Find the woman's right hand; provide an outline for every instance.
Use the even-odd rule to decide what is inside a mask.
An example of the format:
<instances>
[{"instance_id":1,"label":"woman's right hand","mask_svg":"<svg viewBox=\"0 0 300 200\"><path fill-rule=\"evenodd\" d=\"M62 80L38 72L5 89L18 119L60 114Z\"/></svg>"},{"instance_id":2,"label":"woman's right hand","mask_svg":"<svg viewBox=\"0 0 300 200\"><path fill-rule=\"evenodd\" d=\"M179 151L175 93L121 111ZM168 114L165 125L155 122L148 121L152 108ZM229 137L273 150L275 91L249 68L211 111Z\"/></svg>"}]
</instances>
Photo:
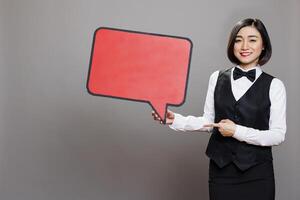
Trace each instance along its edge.
<instances>
[{"instance_id":1,"label":"woman's right hand","mask_svg":"<svg viewBox=\"0 0 300 200\"><path fill-rule=\"evenodd\" d=\"M166 124L170 125L171 124L173 123L175 116L173 112L169 110L167 110L166 117ZM154 119L154 120L158 121L162 124L163 122L160 117L159 117L157 113L154 112L156 111L152 111L152 115Z\"/></svg>"}]
</instances>

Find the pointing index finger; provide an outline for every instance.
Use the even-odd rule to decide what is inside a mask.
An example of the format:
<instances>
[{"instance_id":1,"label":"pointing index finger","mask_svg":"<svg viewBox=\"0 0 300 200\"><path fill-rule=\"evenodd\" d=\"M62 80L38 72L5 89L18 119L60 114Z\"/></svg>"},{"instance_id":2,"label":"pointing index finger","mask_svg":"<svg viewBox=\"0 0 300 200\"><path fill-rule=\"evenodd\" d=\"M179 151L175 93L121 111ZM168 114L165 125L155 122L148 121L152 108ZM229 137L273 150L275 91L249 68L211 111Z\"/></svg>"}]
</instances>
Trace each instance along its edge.
<instances>
[{"instance_id":1,"label":"pointing index finger","mask_svg":"<svg viewBox=\"0 0 300 200\"><path fill-rule=\"evenodd\" d=\"M212 124L207 124L203 126L205 127L218 127L219 129L220 125L217 123L210 123Z\"/></svg>"}]
</instances>

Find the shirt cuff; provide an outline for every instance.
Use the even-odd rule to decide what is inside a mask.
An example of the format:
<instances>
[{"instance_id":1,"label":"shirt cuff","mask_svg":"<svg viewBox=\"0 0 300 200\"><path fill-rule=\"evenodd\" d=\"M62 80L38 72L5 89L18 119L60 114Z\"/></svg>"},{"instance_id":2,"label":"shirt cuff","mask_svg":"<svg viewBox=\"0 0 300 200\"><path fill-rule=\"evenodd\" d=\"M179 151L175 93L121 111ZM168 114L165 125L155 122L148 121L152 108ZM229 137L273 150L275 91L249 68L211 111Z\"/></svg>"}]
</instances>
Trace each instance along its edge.
<instances>
[{"instance_id":1,"label":"shirt cuff","mask_svg":"<svg viewBox=\"0 0 300 200\"><path fill-rule=\"evenodd\" d=\"M235 132L232 137L233 137L238 140L243 142L244 141L245 141L246 136L248 129L247 127L239 125L236 125L236 129Z\"/></svg>"},{"instance_id":2,"label":"shirt cuff","mask_svg":"<svg viewBox=\"0 0 300 200\"><path fill-rule=\"evenodd\" d=\"M178 127L179 129L178 125L179 123L178 122L180 117L181 116L176 113L174 113L174 118L173 123L169 125L169 129L170 128L174 130L178 131Z\"/></svg>"}]
</instances>

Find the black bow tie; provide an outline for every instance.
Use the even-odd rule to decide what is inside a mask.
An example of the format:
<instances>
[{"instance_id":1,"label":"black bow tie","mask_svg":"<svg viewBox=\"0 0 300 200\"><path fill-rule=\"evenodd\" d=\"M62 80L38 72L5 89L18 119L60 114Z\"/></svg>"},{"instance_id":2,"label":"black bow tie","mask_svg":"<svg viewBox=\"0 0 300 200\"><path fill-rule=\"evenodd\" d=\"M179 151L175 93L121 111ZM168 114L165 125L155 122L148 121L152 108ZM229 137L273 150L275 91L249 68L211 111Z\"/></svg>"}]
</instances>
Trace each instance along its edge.
<instances>
[{"instance_id":1,"label":"black bow tie","mask_svg":"<svg viewBox=\"0 0 300 200\"><path fill-rule=\"evenodd\" d=\"M247 72L245 72L240 69L236 67L233 72L233 79L235 80L241 78L242 76L246 76L252 83L255 79L256 75L256 69L251 70Z\"/></svg>"}]
</instances>

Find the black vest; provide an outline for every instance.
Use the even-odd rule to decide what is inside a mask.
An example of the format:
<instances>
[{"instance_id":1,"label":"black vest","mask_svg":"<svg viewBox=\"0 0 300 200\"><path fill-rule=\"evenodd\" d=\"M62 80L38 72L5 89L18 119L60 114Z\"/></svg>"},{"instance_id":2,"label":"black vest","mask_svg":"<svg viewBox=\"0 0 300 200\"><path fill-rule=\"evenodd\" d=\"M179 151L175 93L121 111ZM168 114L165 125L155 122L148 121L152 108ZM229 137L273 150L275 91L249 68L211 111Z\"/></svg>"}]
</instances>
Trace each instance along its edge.
<instances>
[{"instance_id":1,"label":"black vest","mask_svg":"<svg viewBox=\"0 0 300 200\"><path fill-rule=\"evenodd\" d=\"M231 69L220 71L216 85L214 94L215 120L216 123L224 119L229 119L237 124L248 127L261 130L268 130L269 128L270 107L271 103L269 97L269 90L273 77L263 72L260 76L242 97L237 102L235 99L232 92L231 83ZM266 147L248 144L245 142L241 142L232 137L223 137L216 127L214 128L207 147L206 154L210 158L221 168L232 162L243 171L261 162L268 160L272 160L272 152L271 147Z\"/></svg>"}]
</instances>

